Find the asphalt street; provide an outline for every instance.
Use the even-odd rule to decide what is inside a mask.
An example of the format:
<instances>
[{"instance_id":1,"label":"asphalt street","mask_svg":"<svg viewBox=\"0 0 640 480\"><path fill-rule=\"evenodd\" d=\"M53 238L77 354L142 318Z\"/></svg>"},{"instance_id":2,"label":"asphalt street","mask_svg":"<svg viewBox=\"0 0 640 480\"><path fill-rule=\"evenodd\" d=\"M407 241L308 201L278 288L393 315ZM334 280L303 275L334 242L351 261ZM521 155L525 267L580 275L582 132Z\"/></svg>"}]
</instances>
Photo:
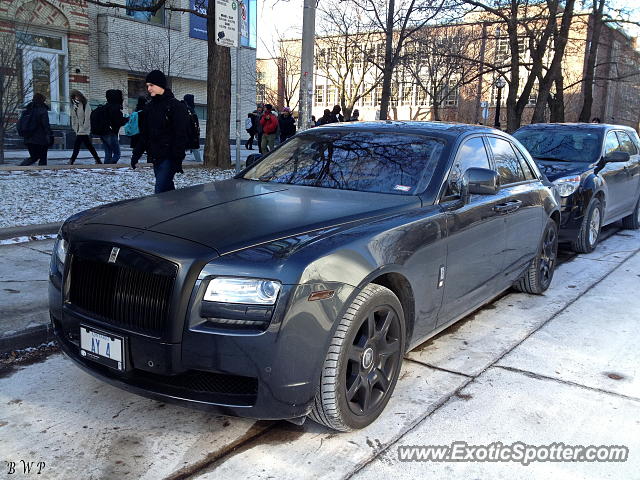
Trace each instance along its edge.
<instances>
[{"instance_id":1,"label":"asphalt street","mask_svg":"<svg viewBox=\"0 0 640 480\"><path fill-rule=\"evenodd\" d=\"M381 417L366 429L342 435L308 421L301 427L292 424L222 417L141 398L105 384L82 372L61 354L51 354L41 362L6 370L0 381L0 468L23 467L21 461L45 464L39 478L247 479L350 478L411 478L516 479L521 478L640 479L640 352L637 347L640 336L640 232L620 230L598 246L595 252L570 258L558 268L552 286L542 297L510 292L407 354L395 394ZM538 446L561 442L567 445L622 445L630 449L626 462L534 462L526 466L516 462L400 462L397 448L407 446L448 445L455 441L476 445L520 442Z\"/></svg>"}]
</instances>

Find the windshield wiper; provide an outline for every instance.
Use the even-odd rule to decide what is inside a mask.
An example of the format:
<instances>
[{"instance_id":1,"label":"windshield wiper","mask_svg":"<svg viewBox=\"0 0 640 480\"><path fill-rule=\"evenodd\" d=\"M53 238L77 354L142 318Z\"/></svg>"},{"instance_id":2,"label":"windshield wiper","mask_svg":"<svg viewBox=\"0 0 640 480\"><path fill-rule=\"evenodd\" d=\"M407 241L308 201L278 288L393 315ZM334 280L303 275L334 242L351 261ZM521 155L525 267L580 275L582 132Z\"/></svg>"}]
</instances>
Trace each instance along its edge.
<instances>
[{"instance_id":1,"label":"windshield wiper","mask_svg":"<svg viewBox=\"0 0 640 480\"><path fill-rule=\"evenodd\" d=\"M534 158L539 160L548 161L556 161L567 162L571 162L571 160L564 159L553 157L545 157L533 155Z\"/></svg>"}]
</instances>

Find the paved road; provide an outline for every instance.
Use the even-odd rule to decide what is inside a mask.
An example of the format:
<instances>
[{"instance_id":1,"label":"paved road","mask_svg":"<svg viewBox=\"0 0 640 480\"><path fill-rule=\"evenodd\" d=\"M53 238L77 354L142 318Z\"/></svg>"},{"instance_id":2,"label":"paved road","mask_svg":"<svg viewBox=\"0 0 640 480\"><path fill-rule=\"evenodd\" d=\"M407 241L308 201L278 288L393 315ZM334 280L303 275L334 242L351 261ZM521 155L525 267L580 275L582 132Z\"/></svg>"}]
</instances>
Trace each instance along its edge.
<instances>
[{"instance_id":1,"label":"paved road","mask_svg":"<svg viewBox=\"0 0 640 480\"><path fill-rule=\"evenodd\" d=\"M21 460L46 463L41 478L55 478L232 479L367 478L542 478L632 479L640 477L640 349L640 296L640 232L620 231L605 241L593 254L576 256L558 269L552 287L543 297L509 293L408 354L396 391L381 419L362 431L340 435L309 422L300 427L284 422L262 422L216 416L137 397L93 379L57 353L45 361L15 370L0 381L0 466ZM631 455L625 463L534 463L526 467L516 463L487 463L398 462L397 447L411 445L448 445L455 440L477 445L500 441L504 444L520 441L536 446L560 441L568 445L627 445Z\"/></svg>"}]
</instances>

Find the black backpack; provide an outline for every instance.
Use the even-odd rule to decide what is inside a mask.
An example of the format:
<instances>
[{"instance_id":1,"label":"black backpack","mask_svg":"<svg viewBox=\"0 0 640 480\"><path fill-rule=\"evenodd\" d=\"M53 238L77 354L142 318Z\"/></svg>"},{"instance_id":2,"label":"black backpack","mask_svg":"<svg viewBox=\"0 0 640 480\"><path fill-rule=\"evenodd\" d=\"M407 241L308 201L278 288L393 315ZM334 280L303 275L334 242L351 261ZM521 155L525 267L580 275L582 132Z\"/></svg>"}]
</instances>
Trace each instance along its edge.
<instances>
[{"instance_id":1,"label":"black backpack","mask_svg":"<svg viewBox=\"0 0 640 480\"><path fill-rule=\"evenodd\" d=\"M26 137L32 135L37 129L37 117L36 113L35 108L24 109L16 126L17 131L19 136Z\"/></svg>"},{"instance_id":2,"label":"black backpack","mask_svg":"<svg viewBox=\"0 0 640 480\"><path fill-rule=\"evenodd\" d=\"M108 111L106 105L100 105L91 112L90 118L91 134L102 136L103 135L107 135L111 133L111 127L109 119Z\"/></svg>"}]
</instances>

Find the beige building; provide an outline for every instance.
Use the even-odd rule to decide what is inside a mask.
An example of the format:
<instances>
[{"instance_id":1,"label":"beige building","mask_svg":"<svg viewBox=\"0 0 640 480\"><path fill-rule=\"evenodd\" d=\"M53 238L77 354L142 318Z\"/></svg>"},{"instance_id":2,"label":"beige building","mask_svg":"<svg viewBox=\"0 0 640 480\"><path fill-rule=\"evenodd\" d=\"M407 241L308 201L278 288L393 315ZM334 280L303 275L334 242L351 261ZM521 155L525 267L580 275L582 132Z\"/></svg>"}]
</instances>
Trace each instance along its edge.
<instances>
[{"instance_id":1,"label":"beige building","mask_svg":"<svg viewBox=\"0 0 640 480\"><path fill-rule=\"evenodd\" d=\"M496 86L497 75L492 72L467 71L461 75L468 77L462 81L459 74L438 76L431 72L427 75L428 66L418 51L413 53L413 66L401 62L394 74L389 116L394 119L431 120L435 118L436 102L439 119L459 122L493 124L498 90ZM313 114L319 119L324 109L343 103L341 97L354 98L353 90L359 93L353 107L359 109L361 121L378 119L382 91L380 70L372 64L381 62L383 54L383 37L368 36L365 45L360 38L349 55L348 41L332 38L320 38L316 39L313 96ZM638 129L640 118L640 57L635 40L609 26L605 26L601 35L593 94L592 117L598 117L604 122L624 124ZM583 81L592 29L591 17L587 14L574 15L570 38L563 61L565 120L569 122L577 121L583 102ZM503 24L487 21L461 25L431 28L431 41L438 41L438 31L451 37L451 29L466 32L456 36L469 39L465 54L487 64L506 64L511 55ZM287 76L281 70L263 67L262 88L267 91L280 92L278 105L282 104L282 86ZM529 123L536 103L537 87L535 83L523 115L522 124ZM300 40L288 40L280 43L284 57L300 51ZM521 78L526 75L526 63L530 61L524 37L520 40ZM506 110L501 108L501 125L506 126ZM503 88L501 106L505 105L508 87ZM271 59L263 61L275 66L277 60ZM508 67L502 72L508 80ZM406 50L417 47L408 43ZM432 85L435 77L440 85ZM525 82L521 79L520 91Z\"/></svg>"},{"instance_id":2,"label":"beige building","mask_svg":"<svg viewBox=\"0 0 640 480\"><path fill-rule=\"evenodd\" d=\"M206 127L206 109L207 41L193 36L194 15L161 9L155 14L127 10L126 6L147 5L147 0L113 0L124 8L106 8L81 0L0 0L0 32L4 42L13 42L19 58L13 70L19 78L16 94L26 103L35 92L42 92L51 106L50 121L57 130L68 130L69 90L76 89L82 91L88 98L92 106L104 103L106 89L121 89L125 100L124 113L132 112L139 95L145 95L144 76L152 69L161 69L170 77L171 87L178 100L185 94L193 94L202 127ZM255 48L242 47L240 51L241 78L246 80L241 85L241 118L255 108ZM232 70L231 136L235 131L235 94L236 82L235 49L231 48ZM173 0L167 2L177 7L189 8L190 0Z\"/></svg>"}]
</instances>

